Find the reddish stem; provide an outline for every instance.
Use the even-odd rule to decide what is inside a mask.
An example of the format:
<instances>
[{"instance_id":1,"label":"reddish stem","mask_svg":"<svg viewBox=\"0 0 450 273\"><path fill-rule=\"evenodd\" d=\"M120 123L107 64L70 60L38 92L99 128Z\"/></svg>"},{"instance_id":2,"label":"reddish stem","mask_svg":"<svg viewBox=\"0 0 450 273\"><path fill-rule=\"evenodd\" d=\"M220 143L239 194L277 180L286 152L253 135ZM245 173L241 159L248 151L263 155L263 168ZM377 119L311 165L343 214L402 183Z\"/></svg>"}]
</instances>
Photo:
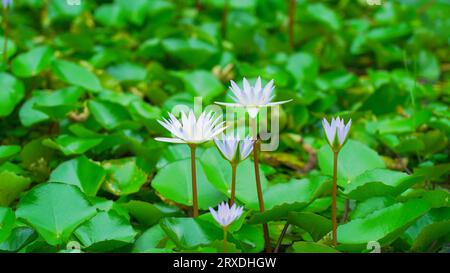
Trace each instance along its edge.
<instances>
[{"instance_id":1,"label":"reddish stem","mask_svg":"<svg viewBox=\"0 0 450 273\"><path fill-rule=\"evenodd\" d=\"M337 215L336 211L337 207L336 203L337 193L337 167L338 155L338 151L334 151L333 170L333 180L332 201L332 225L333 245L337 247Z\"/></svg>"}]
</instances>

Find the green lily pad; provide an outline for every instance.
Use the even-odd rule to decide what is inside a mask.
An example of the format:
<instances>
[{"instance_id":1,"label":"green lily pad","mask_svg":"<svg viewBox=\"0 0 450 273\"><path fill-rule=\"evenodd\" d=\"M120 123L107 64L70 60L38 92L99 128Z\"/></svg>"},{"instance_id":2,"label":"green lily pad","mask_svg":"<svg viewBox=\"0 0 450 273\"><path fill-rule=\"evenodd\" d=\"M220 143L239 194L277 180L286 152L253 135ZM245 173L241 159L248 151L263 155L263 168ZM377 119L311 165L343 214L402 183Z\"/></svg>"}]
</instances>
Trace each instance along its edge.
<instances>
[{"instance_id":1,"label":"green lily pad","mask_svg":"<svg viewBox=\"0 0 450 273\"><path fill-rule=\"evenodd\" d=\"M450 233L450 207L445 207L431 210L423 216L413 225L405 231L405 235L408 237L411 242L411 251L416 252L426 252L430 246L435 241L437 241Z\"/></svg>"},{"instance_id":2,"label":"green lily pad","mask_svg":"<svg viewBox=\"0 0 450 273\"><path fill-rule=\"evenodd\" d=\"M357 206L351 211L350 215L350 219L352 219L363 218L372 213L378 210L383 209L394 204L396 200L392 197L383 197L379 196L381 197L375 197L369 198L360 202L358 202Z\"/></svg>"},{"instance_id":3,"label":"green lily pad","mask_svg":"<svg viewBox=\"0 0 450 273\"><path fill-rule=\"evenodd\" d=\"M163 167L155 176L151 184L154 189L160 193L163 197L184 205L192 206L192 192L191 169L191 164L190 159L184 159L169 164ZM220 202L226 199L226 197L211 185L199 160L197 159L196 167L198 196L198 204L200 209L207 209L210 207L214 207Z\"/></svg>"},{"instance_id":4,"label":"green lily pad","mask_svg":"<svg viewBox=\"0 0 450 273\"><path fill-rule=\"evenodd\" d=\"M9 74L1 72L0 75L0 83L1 89L0 110L0 117L4 117L9 115L19 103L23 98L25 94L25 89L23 84L18 80L14 77Z\"/></svg>"},{"instance_id":5,"label":"green lily pad","mask_svg":"<svg viewBox=\"0 0 450 273\"><path fill-rule=\"evenodd\" d=\"M367 243L373 241L379 242L381 246L391 243L394 240L405 230L430 209L429 203L423 200L415 199L405 202L407 203L398 203L383 209L375 211L364 218L355 219L345 224L338 226L338 243L340 244L339 249L346 249L350 250L355 249L364 249Z\"/></svg>"},{"instance_id":6,"label":"green lily pad","mask_svg":"<svg viewBox=\"0 0 450 273\"><path fill-rule=\"evenodd\" d=\"M100 144L103 140L103 138L94 137L88 138L81 138L68 135L59 135L54 141L50 139L46 139L41 142L46 146L54 149L59 150L65 154L63 155L75 155L82 154L86 152L96 146Z\"/></svg>"},{"instance_id":7,"label":"green lily pad","mask_svg":"<svg viewBox=\"0 0 450 273\"><path fill-rule=\"evenodd\" d=\"M142 81L146 79L147 73L144 67L142 67L139 65L132 63L124 63L108 67L107 72L113 76L113 77L122 82L131 82Z\"/></svg>"},{"instance_id":8,"label":"green lily pad","mask_svg":"<svg viewBox=\"0 0 450 273\"><path fill-rule=\"evenodd\" d=\"M130 120L131 118L126 108L118 104L113 103L106 101L95 100L91 100L88 104L89 105L89 109L97 122L99 122L105 129L110 130L114 129L119 126L125 122Z\"/></svg>"},{"instance_id":9,"label":"green lily pad","mask_svg":"<svg viewBox=\"0 0 450 273\"><path fill-rule=\"evenodd\" d=\"M68 61L62 60L54 60L52 63L52 69L56 76L63 81L72 85L81 87L93 92L98 92L102 90L102 87L100 82L96 75L85 68L77 64Z\"/></svg>"},{"instance_id":10,"label":"green lily pad","mask_svg":"<svg viewBox=\"0 0 450 273\"><path fill-rule=\"evenodd\" d=\"M167 235L160 225L156 225L143 232L142 234L135 242L132 252L137 253L151 253L155 252L155 249L162 247L163 244L164 246L164 240L168 238Z\"/></svg>"},{"instance_id":11,"label":"green lily pad","mask_svg":"<svg viewBox=\"0 0 450 273\"><path fill-rule=\"evenodd\" d=\"M293 179L288 182L282 183L278 183L267 188L263 193L266 211L262 213L258 212L251 217L249 221L251 223L264 223L270 221L285 219L287 218L289 212L295 211L299 211L306 208L309 205L317 198L329 192L331 188L331 184L329 179L317 177L319 178L306 179L296 180L298 179Z\"/></svg>"},{"instance_id":12,"label":"green lily pad","mask_svg":"<svg viewBox=\"0 0 450 273\"><path fill-rule=\"evenodd\" d=\"M331 29L335 30L339 30L341 26L342 22L334 10L321 3L315 3L307 6L307 11L310 16L319 22L322 23Z\"/></svg>"},{"instance_id":13,"label":"green lily pad","mask_svg":"<svg viewBox=\"0 0 450 273\"><path fill-rule=\"evenodd\" d=\"M234 241L237 247L243 251L241 252L250 253L259 253L263 251L265 246L264 239L263 230L261 225L251 225L247 224L242 226L242 228L237 232L232 234L230 241Z\"/></svg>"},{"instance_id":14,"label":"green lily pad","mask_svg":"<svg viewBox=\"0 0 450 273\"><path fill-rule=\"evenodd\" d=\"M19 197L19 195L29 187L31 183L31 179L27 177L22 176L8 170L0 171L0 206L8 206L15 200Z\"/></svg>"},{"instance_id":15,"label":"green lily pad","mask_svg":"<svg viewBox=\"0 0 450 273\"><path fill-rule=\"evenodd\" d=\"M123 158L125 159L112 160L103 162L102 164L107 173L106 179L103 185L104 189L111 193L119 196L126 195L137 192L147 180L147 174L140 168L136 164L136 158Z\"/></svg>"},{"instance_id":16,"label":"green lily pad","mask_svg":"<svg viewBox=\"0 0 450 273\"><path fill-rule=\"evenodd\" d=\"M319 69L319 63L317 59L312 55L308 53L302 52L298 52L289 57L286 68L294 77L297 81L297 82L301 83L317 76Z\"/></svg>"},{"instance_id":17,"label":"green lily pad","mask_svg":"<svg viewBox=\"0 0 450 273\"><path fill-rule=\"evenodd\" d=\"M21 199L16 211L17 218L22 219L36 230L44 239L49 245L60 245L67 242L73 231L81 224L96 214L96 210L88 201L85 196L78 187L71 185L56 183L46 183L35 187L24 196Z\"/></svg>"},{"instance_id":18,"label":"green lily pad","mask_svg":"<svg viewBox=\"0 0 450 273\"><path fill-rule=\"evenodd\" d=\"M303 242L295 242L291 247L288 252L299 253L339 253L339 251L334 248L319 243L311 242L307 242L301 241Z\"/></svg>"},{"instance_id":19,"label":"green lily pad","mask_svg":"<svg viewBox=\"0 0 450 273\"><path fill-rule=\"evenodd\" d=\"M1 146L0 147L0 163L2 163L5 161L6 161L13 156L17 154L21 151L21 147L17 145L3 145Z\"/></svg>"},{"instance_id":20,"label":"green lily pad","mask_svg":"<svg viewBox=\"0 0 450 273\"><path fill-rule=\"evenodd\" d=\"M201 97L205 100L209 101L223 92L225 88L222 84L211 72L203 70L197 70L185 73L181 73L181 77L185 85L186 90L193 95L197 97Z\"/></svg>"},{"instance_id":21,"label":"green lily pad","mask_svg":"<svg viewBox=\"0 0 450 273\"><path fill-rule=\"evenodd\" d=\"M52 91L37 91L33 92L33 96L24 103L20 109L19 114L20 121L24 126L28 127L41 122L49 120L50 118L57 119L63 119L71 111L78 107L78 100L84 93L79 87L70 87Z\"/></svg>"},{"instance_id":22,"label":"green lily pad","mask_svg":"<svg viewBox=\"0 0 450 273\"><path fill-rule=\"evenodd\" d=\"M0 207L0 243L2 242L9 237L11 233L14 226L15 220L14 212L9 208L4 207Z\"/></svg>"},{"instance_id":23,"label":"green lily pad","mask_svg":"<svg viewBox=\"0 0 450 273\"><path fill-rule=\"evenodd\" d=\"M17 46L15 42L11 39L8 38L7 41L7 57L9 58L14 55L17 51ZM2 55L5 50L4 46L5 44L5 38L6 37L2 36L0 38L0 47L1 51Z\"/></svg>"},{"instance_id":24,"label":"green lily pad","mask_svg":"<svg viewBox=\"0 0 450 273\"><path fill-rule=\"evenodd\" d=\"M0 252L16 252L29 243L36 239L37 235L35 231L32 228L28 227L17 227L12 231L10 235L7 239L0 243Z\"/></svg>"},{"instance_id":25,"label":"green lily pad","mask_svg":"<svg viewBox=\"0 0 450 273\"><path fill-rule=\"evenodd\" d=\"M95 216L83 224L74 231L74 235L79 239L83 247L90 251L109 251L123 246L133 242L136 235L137 234L127 219L119 215L114 211L110 211L108 212L100 212Z\"/></svg>"},{"instance_id":26,"label":"green lily pad","mask_svg":"<svg viewBox=\"0 0 450 273\"><path fill-rule=\"evenodd\" d=\"M340 180L340 184L345 185L347 184L359 175L369 170L386 167L385 166L384 162L376 152L364 144L350 139L344 146L339 153L338 158L338 180ZM319 150L318 155L319 165L321 170L324 174L332 176L333 172L333 153L329 145L325 145Z\"/></svg>"},{"instance_id":27,"label":"green lily pad","mask_svg":"<svg viewBox=\"0 0 450 273\"><path fill-rule=\"evenodd\" d=\"M53 51L49 47L45 46L41 46L32 49L25 53L19 55L13 60L12 65L12 69L13 73L19 77L31 77L36 75L49 66L52 60L53 56Z\"/></svg>"},{"instance_id":28,"label":"green lily pad","mask_svg":"<svg viewBox=\"0 0 450 273\"><path fill-rule=\"evenodd\" d=\"M315 241L322 239L326 234L332 230L332 221L320 215L308 212L290 212L288 216L288 223L295 225L301 228L309 233Z\"/></svg>"},{"instance_id":29,"label":"green lily pad","mask_svg":"<svg viewBox=\"0 0 450 273\"><path fill-rule=\"evenodd\" d=\"M185 63L190 65L197 66L202 64L209 60L211 57L217 53L217 49L211 45L207 43L200 40L194 39L188 39L186 40L182 39L171 38L163 40L162 45L164 50L169 54L180 60Z\"/></svg>"},{"instance_id":30,"label":"green lily pad","mask_svg":"<svg viewBox=\"0 0 450 273\"><path fill-rule=\"evenodd\" d=\"M231 196L231 166L228 161L224 160L221 156L217 148L213 147L206 150L201 154L200 159L201 165L208 180L214 187L227 196ZM256 182L253 162L249 160L245 160L238 165L236 177L236 199L242 202L246 208L259 209L256 187ZM264 173L260 169L261 186L263 191L266 189L268 183ZM218 202L211 204L211 206L216 206Z\"/></svg>"},{"instance_id":31,"label":"green lily pad","mask_svg":"<svg viewBox=\"0 0 450 273\"><path fill-rule=\"evenodd\" d=\"M120 205L123 207L142 225L146 227L149 227L159 222L162 217L166 215L163 211L161 211L158 207L151 203L138 200L132 200L128 202Z\"/></svg>"},{"instance_id":32,"label":"green lily pad","mask_svg":"<svg viewBox=\"0 0 450 273\"><path fill-rule=\"evenodd\" d=\"M191 249L203 245L208 245L214 241L223 239L223 231L215 226L213 224L203 220L192 218L175 218L171 217L162 219L160 224L163 230L164 230L171 240L173 240L177 246L183 249Z\"/></svg>"},{"instance_id":33,"label":"green lily pad","mask_svg":"<svg viewBox=\"0 0 450 273\"><path fill-rule=\"evenodd\" d=\"M365 172L355 178L347 185L345 187L344 193L351 199L362 200L378 196L394 196L399 194L411 187L413 185L423 180L423 176L408 175L405 173L384 169L373 169Z\"/></svg>"},{"instance_id":34,"label":"green lily pad","mask_svg":"<svg viewBox=\"0 0 450 273\"><path fill-rule=\"evenodd\" d=\"M86 195L91 196L95 196L100 188L102 184L105 179L106 173L104 169L98 164L90 160L86 156L82 156L62 163L57 167L53 171L50 176L49 181L52 182L59 182L74 185L80 188Z\"/></svg>"}]
</instances>

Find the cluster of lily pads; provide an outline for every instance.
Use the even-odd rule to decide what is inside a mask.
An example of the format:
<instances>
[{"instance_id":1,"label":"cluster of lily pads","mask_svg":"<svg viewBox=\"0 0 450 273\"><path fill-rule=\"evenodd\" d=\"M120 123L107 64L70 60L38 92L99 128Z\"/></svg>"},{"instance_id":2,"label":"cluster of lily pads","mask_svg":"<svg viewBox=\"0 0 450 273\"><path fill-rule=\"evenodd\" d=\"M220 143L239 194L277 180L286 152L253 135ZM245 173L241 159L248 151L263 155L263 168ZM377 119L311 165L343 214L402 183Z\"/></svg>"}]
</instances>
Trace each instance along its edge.
<instances>
[{"instance_id":1,"label":"cluster of lily pads","mask_svg":"<svg viewBox=\"0 0 450 273\"><path fill-rule=\"evenodd\" d=\"M447 252L450 239L449 149L448 142L450 135L448 96L450 78L448 37L450 5L445 1L381 1L381 5L368 5L366 1L207 0L191 1L153 0L52 1L36 0L3 0L0 45L2 56L0 79L0 252L289 252ZM268 141L256 126L271 111L279 113L269 117L268 129L278 128L279 145L275 151L263 150ZM228 121L229 108L244 114L243 120ZM197 105L207 106L203 112Z\"/></svg>"}]
</instances>

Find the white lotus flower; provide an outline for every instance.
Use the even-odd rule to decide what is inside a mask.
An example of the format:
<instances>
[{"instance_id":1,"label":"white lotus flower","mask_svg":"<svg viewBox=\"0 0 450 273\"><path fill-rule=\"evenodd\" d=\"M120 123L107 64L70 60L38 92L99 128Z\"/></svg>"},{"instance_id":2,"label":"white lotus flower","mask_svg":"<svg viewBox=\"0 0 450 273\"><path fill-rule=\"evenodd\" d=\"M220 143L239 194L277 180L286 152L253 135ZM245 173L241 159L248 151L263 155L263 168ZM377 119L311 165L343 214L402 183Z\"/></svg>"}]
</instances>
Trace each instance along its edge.
<instances>
[{"instance_id":1,"label":"white lotus flower","mask_svg":"<svg viewBox=\"0 0 450 273\"><path fill-rule=\"evenodd\" d=\"M245 137L243 140L240 140L239 137L229 136L222 136L222 139L216 138L213 140L221 153L228 161L233 162L238 161L242 161L246 159L252 151L254 142L250 136ZM238 153L240 158L237 158ZM239 153L238 152L239 149Z\"/></svg>"},{"instance_id":2,"label":"white lotus flower","mask_svg":"<svg viewBox=\"0 0 450 273\"><path fill-rule=\"evenodd\" d=\"M328 141L331 147L336 148L342 147L345 142L352 123L351 118L345 126L344 121L344 120L338 117L336 118L332 118L331 122L331 126L325 118L322 120L323 125L327 138ZM336 134L337 136L337 143L336 140ZM335 146L338 145L338 147Z\"/></svg>"},{"instance_id":3,"label":"white lotus flower","mask_svg":"<svg viewBox=\"0 0 450 273\"><path fill-rule=\"evenodd\" d=\"M194 113L191 109L187 115L184 111L181 114L181 122L173 115L169 113L170 120L163 118L163 121L158 120L159 123L175 136L172 138L158 137L154 140L165 142L193 144L199 144L210 140L224 131L226 127L223 126L225 122L219 122L222 117L221 115L216 118L213 112L202 112L197 120Z\"/></svg>"},{"instance_id":4,"label":"white lotus flower","mask_svg":"<svg viewBox=\"0 0 450 273\"><path fill-rule=\"evenodd\" d=\"M210 207L209 209L213 217L221 226L225 228L229 226L230 224L241 216L243 212L243 208L242 206L238 207L235 203L230 209L229 203L223 202L222 203L218 205L218 209L217 212L212 208Z\"/></svg>"},{"instance_id":5,"label":"white lotus flower","mask_svg":"<svg viewBox=\"0 0 450 273\"><path fill-rule=\"evenodd\" d=\"M273 89L274 91L273 79L263 87L262 86L260 77L258 77L254 86L252 87L249 83L245 77L243 80L243 89L240 89L238 85L233 81L231 79L231 84L230 89L235 96L231 96L235 103L215 102L220 105L236 107L246 107L247 110L251 118L255 118L259 112L259 108L264 107L269 107L289 102L291 100L276 102L270 102L274 98Z\"/></svg>"}]
</instances>

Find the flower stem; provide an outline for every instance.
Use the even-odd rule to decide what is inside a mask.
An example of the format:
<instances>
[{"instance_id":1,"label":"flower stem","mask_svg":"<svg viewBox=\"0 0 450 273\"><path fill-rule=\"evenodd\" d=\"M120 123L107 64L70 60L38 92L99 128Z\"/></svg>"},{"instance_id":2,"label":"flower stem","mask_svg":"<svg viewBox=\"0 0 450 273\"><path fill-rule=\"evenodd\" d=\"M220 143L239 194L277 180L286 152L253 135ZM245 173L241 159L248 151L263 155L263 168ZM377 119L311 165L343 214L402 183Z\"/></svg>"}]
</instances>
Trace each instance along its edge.
<instances>
[{"instance_id":1,"label":"flower stem","mask_svg":"<svg viewBox=\"0 0 450 273\"><path fill-rule=\"evenodd\" d=\"M229 202L230 207L234 204L235 200L236 182L236 173L237 165L236 163L232 163L231 165L232 169L232 180L231 189L231 193L230 204Z\"/></svg>"},{"instance_id":2,"label":"flower stem","mask_svg":"<svg viewBox=\"0 0 450 273\"><path fill-rule=\"evenodd\" d=\"M333 168L333 180L332 201L332 225L333 245L337 247L337 222L336 207L337 187L337 169L338 155L339 151L334 151Z\"/></svg>"},{"instance_id":3,"label":"flower stem","mask_svg":"<svg viewBox=\"0 0 450 273\"><path fill-rule=\"evenodd\" d=\"M288 0L289 2L289 6L288 10L289 16L289 21L288 25L289 29L288 28L289 34L289 42L292 49L295 47L295 43L294 30L295 22L296 4L296 0Z\"/></svg>"},{"instance_id":4,"label":"flower stem","mask_svg":"<svg viewBox=\"0 0 450 273\"><path fill-rule=\"evenodd\" d=\"M8 44L8 33L9 29L8 18L8 9L9 8L5 7L3 9L4 28L4 41L3 56L5 67L6 67L8 59L8 54L7 50Z\"/></svg>"},{"instance_id":5,"label":"flower stem","mask_svg":"<svg viewBox=\"0 0 450 273\"><path fill-rule=\"evenodd\" d=\"M259 140L256 140L253 145L254 165L255 174L257 190L258 200L259 204L260 212L264 212L264 203L260 178L259 167L259 156L260 144ZM270 244L270 240L267 223L265 223L264 225L263 223L263 228L266 252L271 252Z\"/></svg>"},{"instance_id":6,"label":"flower stem","mask_svg":"<svg viewBox=\"0 0 450 273\"><path fill-rule=\"evenodd\" d=\"M225 228L227 227L223 228L224 232L224 253L227 253L227 228Z\"/></svg>"},{"instance_id":7,"label":"flower stem","mask_svg":"<svg viewBox=\"0 0 450 273\"><path fill-rule=\"evenodd\" d=\"M192 144L190 145L189 145L191 152L191 164L192 184L193 204L193 217L197 217L198 215L198 202L197 195L198 197L197 188L196 169L196 159L195 157L196 145Z\"/></svg>"}]
</instances>

